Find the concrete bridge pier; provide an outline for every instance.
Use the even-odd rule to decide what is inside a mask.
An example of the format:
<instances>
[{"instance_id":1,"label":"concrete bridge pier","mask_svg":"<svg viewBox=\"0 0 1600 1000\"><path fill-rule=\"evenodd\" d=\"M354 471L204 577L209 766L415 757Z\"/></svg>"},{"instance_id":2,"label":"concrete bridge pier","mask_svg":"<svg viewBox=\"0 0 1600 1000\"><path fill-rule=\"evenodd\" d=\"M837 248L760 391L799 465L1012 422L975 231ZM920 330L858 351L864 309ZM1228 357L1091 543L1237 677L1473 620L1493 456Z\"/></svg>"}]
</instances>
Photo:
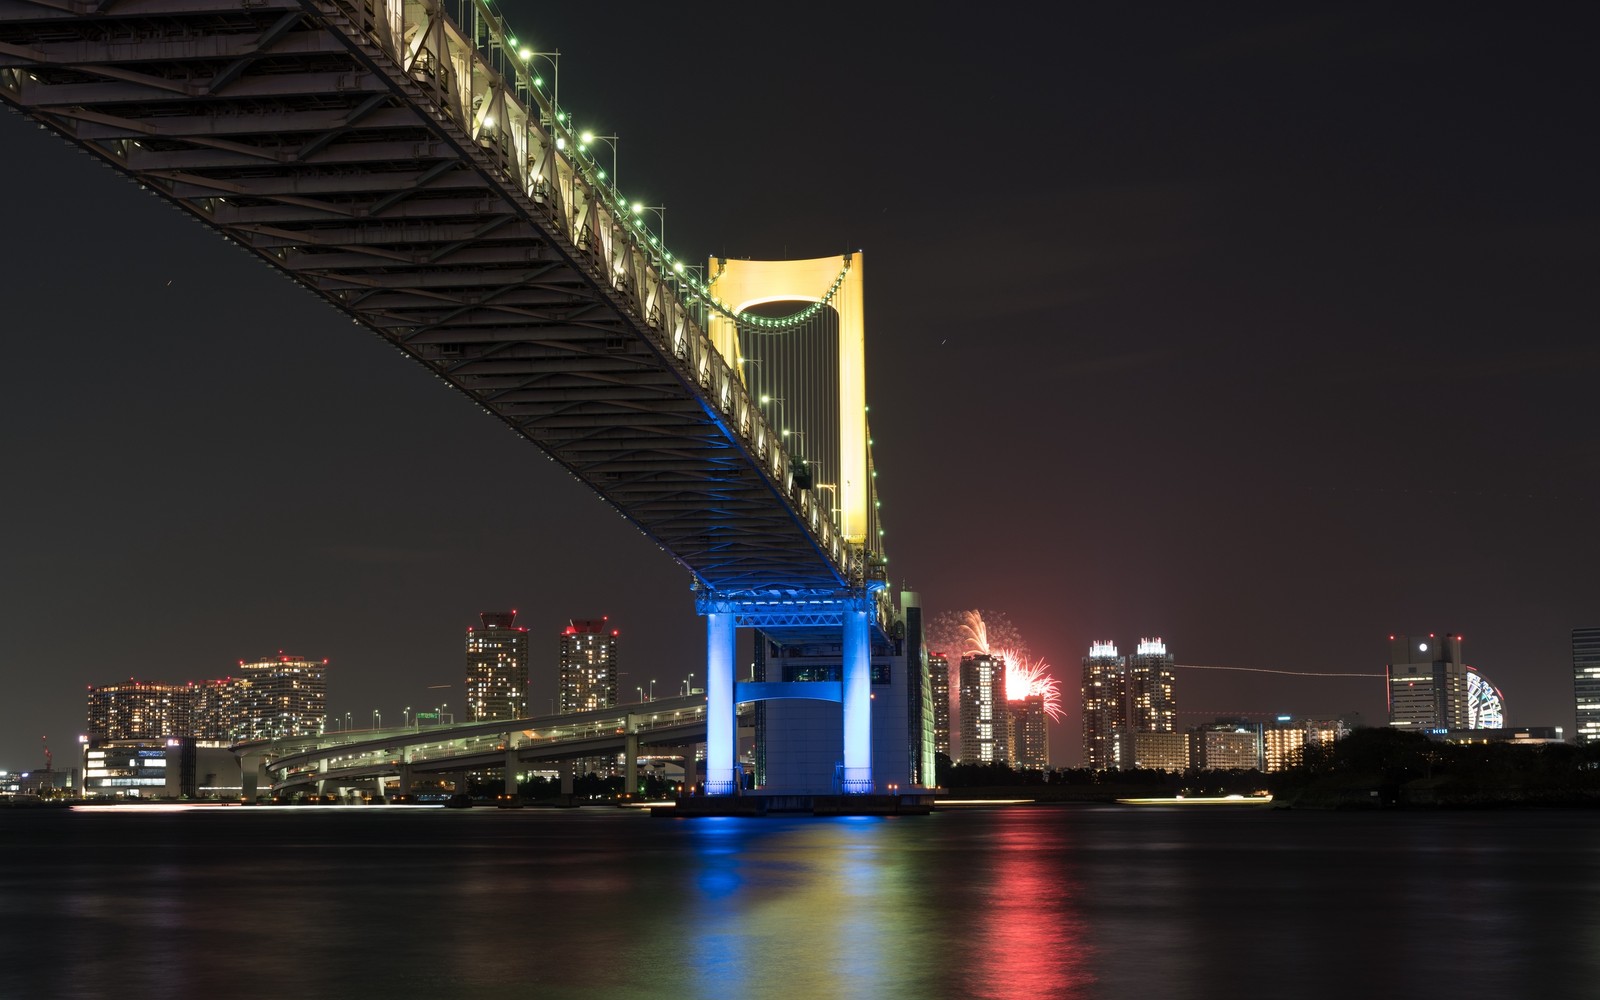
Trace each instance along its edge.
<instances>
[{"instance_id":1,"label":"concrete bridge pier","mask_svg":"<svg viewBox=\"0 0 1600 1000\"><path fill-rule=\"evenodd\" d=\"M560 794L570 798L574 793L574 762L570 759L562 759L559 763Z\"/></svg>"},{"instance_id":2,"label":"concrete bridge pier","mask_svg":"<svg viewBox=\"0 0 1600 1000\"><path fill-rule=\"evenodd\" d=\"M518 762L516 752L508 749L505 754L503 769L503 790L506 795L515 796L519 790L517 776Z\"/></svg>"},{"instance_id":3,"label":"concrete bridge pier","mask_svg":"<svg viewBox=\"0 0 1600 1000\"><path fill-rule=\"evenodd\" d=\"M636 731L637 721L635 716L629 713L625 718L624 754L625 758L624 773L624 793L633 796L639 792L638 768L639 748L639 738Z\"/></svg>"},{"instance_id":4,"label":"concrete bridge pier","mask_svg":"<svg viewBox=\"0 0 1600 1000\"><path fill-rule=\"evenodd\" d=\"M412 768L410 762L399 765L396 795L409 796L412 790Z\"/></svg>"},{"instance_id":5,"label":"concrete bridge pier","mask_svg":"<svg viewBox=\"0 0 1600 1000\"><path fill-rule=\"evenodd\" d=\"M704 615L707 621L706 705L707 755L705 774L705 794L710 795L731 795L737 791L735 770L736 746L735 664L736 656L736 617L731 611L710 611Z\"/></svg>"}]
</instances>

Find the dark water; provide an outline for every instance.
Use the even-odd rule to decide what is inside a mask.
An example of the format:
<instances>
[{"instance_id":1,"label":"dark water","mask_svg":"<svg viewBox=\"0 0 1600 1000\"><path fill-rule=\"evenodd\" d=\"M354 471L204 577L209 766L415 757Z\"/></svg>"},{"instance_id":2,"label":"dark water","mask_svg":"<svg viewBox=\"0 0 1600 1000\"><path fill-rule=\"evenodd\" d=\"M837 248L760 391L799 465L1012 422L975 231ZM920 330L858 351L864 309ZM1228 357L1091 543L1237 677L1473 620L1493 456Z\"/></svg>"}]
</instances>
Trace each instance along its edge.
<instances>
[{"instance_id":1,"label":"dark water","mask_svg":"<svg viewBox=\"0 0 1600 1000\"><path fill-rule=\"evenodd\" d=\"M1600 812L1342 814L1037 806L886 819L666 821L623 810L213 809L180 812L0 810L0 998L430 998L697 997L1431 997L1600 996Z\"/></svg>"}]
</instances>

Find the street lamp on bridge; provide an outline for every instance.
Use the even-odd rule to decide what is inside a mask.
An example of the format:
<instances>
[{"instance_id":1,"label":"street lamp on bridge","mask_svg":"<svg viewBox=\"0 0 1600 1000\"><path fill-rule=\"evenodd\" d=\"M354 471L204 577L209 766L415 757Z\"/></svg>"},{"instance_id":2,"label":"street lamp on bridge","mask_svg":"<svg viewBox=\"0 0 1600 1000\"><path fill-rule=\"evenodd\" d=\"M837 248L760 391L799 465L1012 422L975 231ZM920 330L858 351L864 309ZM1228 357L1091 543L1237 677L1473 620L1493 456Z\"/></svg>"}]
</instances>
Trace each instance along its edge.
<instances>
[{"instance_id":1,"label":"street lamp on bridge","mask_svg":"<svg viewBox=\"0 0 1600 1000\"><path fill-rule=\"evenodd\" d=\"M631 212L636 217L647 211L656 214L659 222L659 246L664 252L666 247L665 232L665 207L660 205L647 205L635 201L631 206ZM645 231L648 232L648 226Z\"/></svg>"},{"instance_id":2,"label":"street lamp on bridge","mask_svg":"<svg viewBox=\"0 0 1600 1000\"><path fill-rule=\"evenodd\" d=\"M618 157L618 144L620 140L617 135L604 135L596 134L590 131L584 131L579 138L579 150L588 153L588 147L597 141L603 141L610 147L612 168L609 177L609 183L614 193L617 189ZM608 180L605 170L600 170L599 175L602 181Z\"/></svg>"},{"instance_id":3,"label":"street lamp on bridge","mask_svg":"<svg viewBox=\"0 0 1600 1000\"><path fill-rule=\"evenodd\" d=\"M372 713L374 722L373 729L381 729L381 714L378 708L374 708Z\"/></svg>"},{"instance_id":4,"label":"street lamp on bridge","mask_svg":"<svg viewBox=\"0 0 1600 1000\"><path fill-rule=\"evenodd\" d=\"M518 53L523 62L529 65L529 73L533 72L531 65L534 59L543 59L553 67L553 76L551 96L552 119L559 119L559 49L548 52L535 51L530 47L522 47ZM542 88L543 80L539 75L533 75L531 81L534 87Z\"/></svg>"}]
</instances>

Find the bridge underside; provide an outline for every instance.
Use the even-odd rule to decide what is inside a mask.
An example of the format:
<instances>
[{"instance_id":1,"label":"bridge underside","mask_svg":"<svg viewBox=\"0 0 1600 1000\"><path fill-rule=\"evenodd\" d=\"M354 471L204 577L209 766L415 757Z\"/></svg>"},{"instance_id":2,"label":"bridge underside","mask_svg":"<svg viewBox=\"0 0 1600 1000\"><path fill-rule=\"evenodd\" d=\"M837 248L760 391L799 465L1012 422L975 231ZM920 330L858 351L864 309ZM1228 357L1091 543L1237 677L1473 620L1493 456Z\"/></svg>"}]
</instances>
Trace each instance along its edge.
<instances>
[{"instance_id":1,"label":"bridge underside","mask_svg":"<svg viewBox=\"0 0 1600 1000\"><path fill-rule=\"evenodd\" d=\"M717 588L776 587L831 588L845 584L850 556L807 493L798 490L757 415L737 419L726 367L637 248L582 203L588 193L531 118L514 143L481 109L463 110L443 98L436 67L399 62L419 24L444 33L427 7L397 0L105 0L99 2L0 0L0 98L238 244L382 337L529 439L602 496L703 582ZM512 84L475 65L482 94L504 105Z\"/></svg>"}]
</instances>

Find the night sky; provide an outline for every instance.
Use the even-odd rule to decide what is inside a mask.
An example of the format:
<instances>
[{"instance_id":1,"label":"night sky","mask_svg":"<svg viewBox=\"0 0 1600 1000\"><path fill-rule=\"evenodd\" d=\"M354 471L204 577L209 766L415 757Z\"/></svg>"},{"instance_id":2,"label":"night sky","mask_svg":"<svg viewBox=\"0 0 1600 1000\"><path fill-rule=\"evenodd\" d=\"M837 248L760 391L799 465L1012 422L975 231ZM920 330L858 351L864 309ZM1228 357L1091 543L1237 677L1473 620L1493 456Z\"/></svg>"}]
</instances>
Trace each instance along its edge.
<instances>
[{"instance_id":1,"label":"night sky","mask_svg":"<svg viewBox=\"0 0 1600 1000\"><path fill-rule=\"evenodd\" d=\"M1070 721L1051 732L1056 763L1078 762L1078 666L1091 641L1164 636L1179 663L1334 672L1381 673L1390 632L1461 631L1468 659L1503 689L1511 724L1573 726L1569 630L1600 623L1600 439L1593 65L1578 7L1468 10L1466 5L1060 5L1046 24L1023 5L897 6L898 18L858 5L505 4L521 37L561 53L561 97L579 125L618 135L621 189L666 211L668 242L680 256L806 257L865 252L869 399L893 581L921 592L926 610L1002 610L1061 678ZM0 377L7 541L0 581L0 768L39 767L41 734L65 764L84 725L84 686L126 679L199 680L277 650L329 659L329 713L398 723L403 708L461 702L462 636L480 610L515 606L533 632L533 708L553 697L558 629L570 618L608 615L621 632L624 699L641 685L672 694L704 656L686 573L565 471L370 333L94 160L10 113L0 115L6 363ZM1180 726L1235 712L1359 713L1385 721L1383 681L1179 670Z\"/></svg>"}]
</instances>

